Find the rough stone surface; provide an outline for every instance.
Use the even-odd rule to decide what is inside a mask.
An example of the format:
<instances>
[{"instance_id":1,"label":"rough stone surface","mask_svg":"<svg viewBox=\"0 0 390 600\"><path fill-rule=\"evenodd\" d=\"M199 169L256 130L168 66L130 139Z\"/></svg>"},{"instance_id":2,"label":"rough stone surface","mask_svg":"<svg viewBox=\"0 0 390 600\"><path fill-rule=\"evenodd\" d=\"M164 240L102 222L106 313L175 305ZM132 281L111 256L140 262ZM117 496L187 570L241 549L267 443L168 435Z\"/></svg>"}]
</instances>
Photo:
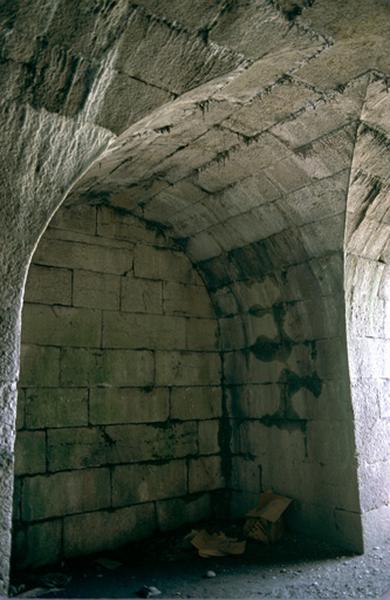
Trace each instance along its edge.
<instances>
[{"instance_id":1,"label":"rough stone surface","mask_svg":"<svg viewBox=\"0 0 390 600\"><path fill-rule=\"evenodd\" d=\"M34 255L28 278L23 315L20 398L17 435L14 528L14 555L22 566L43 564L56 556L77 554L106 546L106 535L112 535L112 546L121 539L122 513L115 510L134 506L142 521L155 509L161 528L210 516L209 492L225 485L220 462L213 462L212 473L194 486L189 477L188 459L196 456L220 458L219 426L222 415L222 393L219 372L220 358L216 341L217 323L208 293L188 259L166 241L164 249L144 226L145 240L136 242L121 232L119 246L117 236L122 217L114 208L104 209L106 222L109 211L111 227L96 235L88 224L99 221L102 208L89 208L84 230L78 218L79 208L61 208L43 237ZM65 524L50 544L52 556L37 541L37 549L25 541L31 534L44 541L53 519ZM78 532L76 516L85 517L87 523L96 523L93 539L85 543ZM185 505L194 487L201 488L203 499L189 504L187 516L177 517L177 506ZM153 530L156 525L145 522L128 531L126 539L141 536ZM171 366L172 354L177 355L182 375L175 374ZM110 242L119 254L112 260L104 260L111 252ZM141 259L157 256L155 266L147 261L140 267ZM105 526L97 513L112 515ZM120 265L121 257L126 257L126 271Z\"/></svg>"},{"instance_id":2,"label":"rough stone surface","mask_svg":"<svg viewBox=\"0 0 390 600\"><path fill-rule=\"evenodd\" d=\"M388 517L379 529L375 524L388 505L375 506L367 490L379 481L375 466L387 462L388 298L389 225L388 208L389 99L388 94L390 21L388 1L338 0L191 3L144 0L132 5L123 0L93 8L87 0L67 2L7 2L0 8L1 84L0 120L3 162L0 173L1 308L0 313L0 594L8 591L16 406L23 295L28 266L42 234L61 201L66 203L37 248L27 288L22 370L20 384L23 405L18 420L32 444L43 430L26 430L47 420L53 449L53 419L69 419L63 395L54 414L47 408L35 418L30 411L44 400L27 401L28 388L164 387L223 386L220 438L224 484L231 490L236 462L246 458L240 444L253 449L252 463L265 474L264 484L298 498L293 523L359 550L375 542L375 529L389 536ZM124 541L120 528L127 511L135 516L135 506L112 512L64 517L66 552L82 551L77 535L81 527L97 532L89 550L100 549L101 536L110 545ZM58 527L33 525L15 537L30 548L43 547L53 528L53 540L58 540ZM318 482L314 499L299 501L300 483L287 480L289 469ZM249 475L232 497L232 505L241 513L253 493ZM192 457L194 482L207 481L202 464L213 457ZM146 504L142 525L136 536L154 529L154 506ZM30 463L23 460L25 473L43 468L35 454ZM330 465L349 482L347 487L332 482ZM182 418L184 409L171 394L168 407ZM262 439L243 439L241 431L262 431ZM150 317L143 347L140 321ZM217 324L205 299L206 290L212 296ZM191 424L198 454L198 417ZM158 402L158 413L166 416L166 406ZM370 444L367 431L373 432L377 445ZM64 431L82 428L68 422ZM128 456L122 441L118 455ZM122 391L113 402L124 403ZM132 278L144 283L131 287Z\"/></svg>"}]
</instances>

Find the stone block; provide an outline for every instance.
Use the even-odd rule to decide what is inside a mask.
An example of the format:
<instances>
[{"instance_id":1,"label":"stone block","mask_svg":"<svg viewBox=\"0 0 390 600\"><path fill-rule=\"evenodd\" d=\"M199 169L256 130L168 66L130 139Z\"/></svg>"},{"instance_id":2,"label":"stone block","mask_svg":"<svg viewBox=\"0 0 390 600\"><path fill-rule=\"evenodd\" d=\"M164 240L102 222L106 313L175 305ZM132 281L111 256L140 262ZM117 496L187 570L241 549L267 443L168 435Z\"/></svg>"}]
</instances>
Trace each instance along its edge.
<instances>
[{"instance_id":1,"label":"stone block","mask_svg":"<svg viewBox=\"0 0 390 600\"><path fill-rule=\"evenodd\" d=\"M149 464L118 466L113 470L112 479L112 502L115 507L137 504L178 496L184 496L187 491L187 466L184 460L179 461L175 460L164 464Z\"/></svg>"},{"instance_id":2,"label":"stone block","mask_svg":"<svg viewBox=\"0 0 390 600\"><path fill-rule=\"evenodd\" d=\"M101 469L87 470L83 470L51 474L47 476L39 476L26 478L23 483L22 506L22 517L24 521L44 520L52 517L97 510L110 507L111 501L110 473L108 469Z\"/></svg>"},{"instance_id":3,"label":"stone block","mask_svg":"<svg viewBox=\"0 0 390 600\"><path fill-rule=\"evenodd\" d=\"M88 424L88 391L84 389L73 388L69 389L63 388L27 388L26 393L25 420L27 429L36 429L77 426L84 426Z\"/></svg>"},{"instance_id":4,"label":"stone block","mask_svg":"<svg viewBox=\"0 0 390 600\"><path fill-rule=\"evenodd\" d=\"M218 325L216 319L191 318L187 318L185 326L186 328L186 348L189 350L196 350L211 351L219 349L218 330Z\"/></svg>"},{"instance_id":5,"label":"stone block","mask_svg":"<svg viewBox=\"0 0 390 600\"><path fill-rule=\"evenodd\" d=\"M348 169L343 172L338 173L334 176L320 181L311 182L306 174L306 181L307 185L301 187L294 192L289 194L284 198L279 203L289 215L294 224L298 226L312 222L312 215L315 214L318 221L324 218L330 217L344 211L345 209L345 192L348 187Z\"/></svg>"},{"instance_id":6,"label":"stone block","mask_svg":"<svg viewBox=\"0 0 390 600\"><path fill-rule=\"evenodd\" d=\"M65 557L98 552L104 550L114 549L152 534L156 530L155 511L152 503L108 511L101 511L71 516L64 518L64 553Z\"/></svg>"},{"instance_id":7,"label":"stone block","mask_svg":"<svg viewBox=\"0 0 390 600\"><path fill-rule=\"evenodd\" d=\"M259 359L249 350L226 352L224 361L226 384L256 384L277 383L285 366L282 358L269 361L263 361Z\"/></svg>"},{"instance_id":8,"label":"stone block","mask_svg":"<svg viewBox=\"0 0 390 600\"><path fill-rule=\"evenodd\" d=\"M296 341L311 339L314 340L324 338L330 338L338 336L345 329L344 300L344 296L333 295L333 296L326 298L321 297L310 300L299 301L289 306L284 319L284 330L287 336Z\"/></svg>"},{"instance_id":9,"label":"stone block","mask_svg":"<svg viewBox=\"0 0 390 600\"><path fill-rule=\"evenodd\" d=\"M225 484L222 472L221 458L218 456L209 456L190 460L189 465L189 493L204 492L224 488Z\"/></svg>"},{"instance_id":10,"label":"stone block","mask_svg":"<svg viewBox=\"0 0 390 600\"><path fill-rule=\"evenodd\" d=\"M239 307L237 303L237 299L230 288L225 287L211 292L210 295L212 302L216 312L216 316L232 316L236 315L239 311Z\"/></svg>"},{"instance_id":11,"label":"stone block","mask_svg":"<svg viewBox=\"0 0 390 600\"><path fill-rule=\"evenodd\" d=\"M331 463L342 464L355 454L355 445L352 427L352 423L348 424L348 421L310 421L307 426L307 447L308 459L326 464Z\"/></svg>"},{"instance_id":12,"label":"stone block","mask_svg":"<svg viewBox=\"0 0 390 600\"><path fill-rule=\"evenodd\" d=\"M311 502L294 501L286 513L286 522L288 526L292 531L301 532L307 535L315 535L326 541L351 550L348 544L344 544L343 537L337 529L335 521L334 507Z\"/></svg>"},{"instance_id":13,"label":"stone block","mask_svg":"<svg viewBox=\"0 0 390 600\"><path fill-rule=\"evenodd\" d=\"M24 301L28 303L40 303L47 304L72 305L72 271L68 269L46 267L32 264L29 270L25 291Z\"/></svg>"},{"instance_id":14,"label":"stone block","mask_svg":"<svg viewBox=\"0 0 390 600\"><path fill-rule=\"evenodd\" d=\"M150 246L151 247L137 245L135 249L134 260L134 272L136 277L151 279L180 282L186 284L190 284L194 283L195 277L192 265L188 258L182 253L168 249L163 249Z\"/></svg>"},{"instance_id":15,"label":"stone block","mask_svg":"<svg viewBox=\"0 0 390 600\"><path fill-rule=\"evenodd\" d=\"M292 417L308 420L317 420L326 421L343 420L347 421L352 418L352 407L350 395L350 391L346 380L338 380L334 381L324 380L321 385L321 395L316 399L308 389L302 388L295 393L289 400L287 408L288 414Z\"/></svg>"},{"instance_id":16,"label":"stone block","mask_svg":"<svg viewBox=\"0 0 390 600\"><path fill-rule=\"evenodd\" d=\"M79 270L74 270L73 281L73 305L76 307L84 307L102 309L119 310L120 302L120 277L117 275Z\"/></svg>"},{"instance_id":17,"label":"stone block","mask_svg":"<svg viewBox=\"0 0 390 600\"><path fill-rule=\"evenodd\" d=\"M343 547L354 551L358 553L362 553L364 548L363 538L364 534L362 530L362 520L364 523L364 517L358 512L353 512L336 508L334 512L335 524L338 531L338 537ZM384 540L380 533L378 536L375 536L375 540L378 544L378 537L382 543ZM385 528L382 520L379 529ZM388 517L387 522L387 533L389 530L388 524L390 520Z\"/></svg>"},{"instance_id":18,"label":"stone block","mask_svg":"<svg viewBox=\"0 0 390 600\"><path fill-rule=\"evenodd\" d=\"M121 283L121 310L127 312L157 314L161 314L163 311L162 302L162 281L145 280L133 277L128 275L122 278Z\"/></svg>"},{"instance_id":19,"label":"stone block","mask_svg":"<svg viewBox=\"0 0 390 600\"><path fill-rule=\"evenodd\" d=\"M194 385L217 385L220 383L221 371L220 356L216 353L204 352L200 353L190 352L156 352L156 381L157 385L181 385L185 386Z\"/></svg>"},{"instance_id":20,"label":"stone block","mask_svg":"<svg viewBox=\"0 0 390 600\"><path fill-rule=\"evenodd\" d=\"M368 414L367 418L356 422L355 433L356 444L360 459L366 464L383 463L388 461L389 453L390 420L386 419L382 419L375 421L371 418L368 427L367 425L370 415ZM351 436L350 430L348 435Z\"/></svg>"},{"instance_id":21,"label":"stone block","mask_svg":"<svg viewBox=\"0 0 390 600\"><path fill-rule=\"evenodd\" d=\"M188 420L198 420L218 418L222 415L222 391L220 387L173 387L171 391L171 418L185 421Z\"/></svg>"},{"instance_id":22,"label":"stone block","mask_svg":"<svg viewBox=\"0 0 390 600\"><path fill-rule=\"evenodd\" d=\"M97 216L97 232L99 236L104 236L105 239L110 238L134 242L143 242L146 244L152 244L156 246L168 247L173 244L163 235L159 235L154 231L146 228L144 224L138 219L129 213L120 212L109 207L99 206ZM131 190L127 189L124 195L122 193L120 199L117 198L116 203L125 204L122 208L127 208L130 202L132 202L132 208L139 203L139 188L135 188L134 198L132 199Z\"/></svg>"},{"instance_id":23,"label":"stone block","mask_svg":"<svg viewBox=\"0 0 390 600\"><path fill-rule=\"evenodd\" d=\"M344 337L337 337L336 338L330 339L318 340L316 343L316 350L317 354L316 359L316 369L320 379L342 379L346 376L348 368L346 349L346 342ZM351 375L353 378L353 360L351 360Z\"/></svg>"},{"instance_id":24,"label":"stone block","mask_svg":"<svg viewBox=\"0 0 390 600\"><path fill-rule=\"evenodd\" d=\"M188 285L183 284L172 281L165 281L163 289L164 305L164 310L165 314L192 316L211 318L214 316L213 308L208 294L206 288L202 286Z\"/></svg>"},{"instance_id":25,"label":"stone block","mask_svg":"<svg viewBox=\"0 0 390 600\"><path fill-rule=\"evenodd\" d=\"M50 229L55 228L91 234L94 235L96 231L96 213L97 207L87 204L84 204L76 206L61 206L54 215L51 220L49 225Z\"/></svg>"},{"instance_id":26,"label":"stone block","mask_svg":"<svg viewBox=\"0 0 390 600\"><path fill-rule=\"evenodd\" d=\"M310 257L319 257L342 250L344 235L344 211L340 214L325 218L318 222L306 224L300 227L300 231L305 250Z\"/></svg>"},{"instance_id":27,"label":"stone block","mask_svg":"<svg viewBox=\"0 0 390 600\"><path fill-rule=\"evenodd\" d=\"M34 263L42 265L62 267L72 269L77 269L122 275L131 270L133 263L133 257L131 248L121 247L111 247L103 245L93 244L94 238L90 238L90 243L82 243L71 239L67 240L51 239L46 236L41 241L34 256Z\"/></svg>"},{"instance_id":28,"label":"stone block","mask_svg":"<svg viewBox=\"0 0 390 600\"><path fill-rule=\"evenodd\" d=\"M173 317L162 315L145 315L125 313L105 312L103 316L103 343L104 347L113 348L130 348L169 349L185 349L186 345L186 319L179 317Z\"/></svg>"},{"instance_id":29,"label":"stone block","mask_svg":"<svg viewBox=\"0 0 390 600\"><path fill-rule=\"evenodd\" d=\"M60 352L59 348L30 345L22 343L21 349L20 368L20 386L58 386L59 382L59 366Z\"/></svg>"},{"instance_id":30,"label":"stone block","mask_svg":"<svg viewBox=\"0 0 390 600\"><path fill-rule=\"evenodd\" d=\"M266 338L272 340L274 339L279 340L279 333L278 324L274 316L271 311L266 312L260 309L258 315L255 308L252 308L252 314L243 315L243 322L247 346L251 346L255 344L259 338L263 339Z\"/></svg>"},{"instance_id":31,"label":"stone block","mask_svg":"<svg viewBox=\"0 0 390 600\"><path fill-rule=\"evenodd\" d=\"M359 466L359 486L361 506L362 512L378 509L382 506L388 506L390 502L390 462L382 461L376 464L363 464Z\"/></svg>"},{"instance_id":32,"label":"stone block","mask_svg":"<svg viewBox=\"0 0 390 600\"><path fill-rule=\"evenodd\" d=\"M210 495L206 493L201 495L187 496L183 499L177 498L160 501L156 502L158 525L160 530L165 531L171 530L187 523L192 524L210 517L211 513L210 502Z\"/></svg>"},{"instance_id":33,"label":"stone block","mask_svg":"<svg viewBox=\"0 0 390 600\"><path fill-rule=\"evenodd\" d=\"M90 390L90 400L89 404L90 416L90 423L95 424L145 423L161 422L166 421L169 415L169 396L167 388L125 388L94 388Z\"/></svg>"},{"instance_id":34,"label":"stone block","mask_svg":"<svg viewBox=\"0 0 390 600\"><path fill-rule=\"evenodd\" d=\"M253 419L258 419L265 416L275 416L281 411L281 389L279 384L268 384L234 385L227 387L226 391L229 416L240 419L244 418Z\"/></svg>"},{"instance_id":35,"label":"stone block","mask_svg":"<svg viewBox=\"0 0 390 600\"><path fill-rule=\"evenodd\" d=\"M101 333L101 315L100 311L82 308L54 307L30 304L25 306L23 318L23 331L22 338L24 343L31 344L66 346L80 347L85 346L96 347L100 346Z\"/></svg>"},{"instance_id":36,"label":"stone block","mask_svg":"<svg viewBox=\"0 0 390 600\"><path fill-rule=\"evenodd\" d=\"M164 460L183 457L196 454L198 450L198 435L196 422L185 422L160 425L115 425L85 428L72 428L53 430L48 430L48 463L50 472L125 463L155 460Z\"/></svg>"},{"instance_id":37,"label":"stone block","mask_svg":"<svg viewBox=\"0 0 390 600\"><path fill-rule=\"evenodd\" d=\"M241 491L250 492L254 494L259 494L261 490L261 467L255 459L238 456L232 458L232 485L233 489Z\"/></svg>"},{"instance_id":38,"label":"stone block","mask_svg":"<svg viewBox=\"0 0 390 600\"><path fill-rule=\"evenodd\" d=\"M19 431L16 438L15 453L15 475L42 473L46 471L46 444L45 433L42 431L27 432L29 431Z\"/></svg>"},{"instance_id":39,"label":"stone block","mask_svg":"<svg viewBox=\"0 0 390 600\"><path fill-rule=\"evenodd\" d=\"M243 317L240 313L239 315L233 315L226 318L219 319L220 333L221 338L220 340L221 348L226 351L237 350L247 347Z\"/></svg>"},{"instance_id":40,"label":"stone block","mask_svg":"<svg viewBox=\"0 0 390 600\"><path fill-rule=\"evenodd\" d=\"M239 428L240 446L240 452L243 454L248 454L257 458L261 464L269 462L269 456L273 457L272 463L276 465L276 469L280 468L286 461L286 457L288 457L288 462L294 461L298 463L304 460L306 456L306 445L305 435L301 423L290 422L286 423L279 422L268 424L252 420L254 421L243 421Z\"/></svg>"},{"instance_id":41,"label":"stone block","mask_svg":"<svg viewBox=\"0 0 390 600\"><path fill-rule=\"evenodd\" d=\"M283 121L293 112L295 112L305 104L308 100L314 100L318 98L318 93L308 89L292 81L287 80L276 86L268 93L260 96L233 113L227 120L229 127L247 135L253 135L271 126L277 121Z\"/></svg>"},{"instance_id":42,"label":"stone block","mask_svg":"<svg viewBox=\"0 0 390 600\"><path fill-rule=\"evenodd\" d=\"M199 421L198 425L199 447L199 454L202 455L215 454L220 452L219 434L220 428L220 420L208 420L206 421Z\"/></svg>"},{"instance_id":43,"label":"stone block","mask_svg":"<svg viewBox=\"0 0 390 600\"><path fill-rule=\"evenodd\" d=\"M154 384L154 358L152 353L147 351L121 350L89 350L73 348L63 350L61 356L61 385L66 386L74 386L78 387L90 385L125 386L149 386Z\"/></svg>"},{"instance_id":44,"label":"stone block","mask_svg":"<svg viewBox=\"0 0 390 600\"><path fill-rule=\"evenodd\" d=\"M34 568L43 565L57 563L61 557L62 533L62 519L56 519L27 526L16 526L14 530L12 556L14 564L20 569L25 568Z\"/></svg>"}]
</instances>

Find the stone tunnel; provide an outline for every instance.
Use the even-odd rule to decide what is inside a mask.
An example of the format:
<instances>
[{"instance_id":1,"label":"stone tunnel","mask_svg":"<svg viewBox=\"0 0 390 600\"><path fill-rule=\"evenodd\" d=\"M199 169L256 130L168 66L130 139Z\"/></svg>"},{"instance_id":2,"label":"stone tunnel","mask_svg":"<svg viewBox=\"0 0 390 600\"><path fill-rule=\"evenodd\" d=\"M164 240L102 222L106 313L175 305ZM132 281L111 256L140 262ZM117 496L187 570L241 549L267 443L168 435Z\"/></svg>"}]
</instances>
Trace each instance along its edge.
<instances>
[{"instance_id":1,"label":"stone tunnel","mask_svg":"<svg viewBox=\"0 0 390 600\"><path fill-rule=\"evenodd\" d=\"M8 592L10 557L26 566L42 565L70 556L94 552L222 513L229 518L242 517L256 502L261 491L269 488L295 499L288 516L290 528L362 552L390 537L390 268L390 93L390 3L386 0L199 0L192 2L173 0L5 0L0 4L2 161L0 168L1 301L0 306L0 592Z\"/></svg>"}]
</instances>

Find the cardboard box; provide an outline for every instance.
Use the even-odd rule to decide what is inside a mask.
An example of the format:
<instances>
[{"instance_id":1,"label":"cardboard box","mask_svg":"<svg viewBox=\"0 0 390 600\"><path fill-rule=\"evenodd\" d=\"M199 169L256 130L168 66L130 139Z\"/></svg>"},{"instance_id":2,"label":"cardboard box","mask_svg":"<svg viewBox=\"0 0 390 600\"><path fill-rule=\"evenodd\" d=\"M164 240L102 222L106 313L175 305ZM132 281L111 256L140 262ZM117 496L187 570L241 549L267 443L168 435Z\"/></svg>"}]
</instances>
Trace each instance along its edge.
<instances>
[{"instance_id":1,"label":"cardboard box","mask_svg":"<svg viewBox=\"0 0 390 600\"><path fill-rule=\"evenodd\" d=\"M274 494L271 489L261 494L258 506L254 509L247 513L244 528L244 534L249 538L266 543L274 543L283 537L285 529L283 522L283 514L291 503L292 499Z\"/></svg>"}]
</instances>

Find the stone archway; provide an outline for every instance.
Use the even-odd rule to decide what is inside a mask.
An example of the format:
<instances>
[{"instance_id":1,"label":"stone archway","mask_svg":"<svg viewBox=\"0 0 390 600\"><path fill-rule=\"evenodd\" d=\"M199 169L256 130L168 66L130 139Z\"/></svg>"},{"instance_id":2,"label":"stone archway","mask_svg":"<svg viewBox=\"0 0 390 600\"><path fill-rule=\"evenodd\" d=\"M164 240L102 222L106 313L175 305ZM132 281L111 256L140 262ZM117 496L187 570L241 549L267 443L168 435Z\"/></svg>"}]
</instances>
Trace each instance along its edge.
<instances>
[{"instance_id":1,"label":"stone archway","mask_svg":"<svg viewBox=\"0 0 390 600\"><path fill-rule=\"evenodd\" d=\"M378 77L369 86L356 143L347 204L345 285L349 365L357 447L357 463L362 521L366 547L384 542L389 536L390 515L389 510L389 458L390 454L389 429L389 311L389 251L390 227L388 214L390 194L389 179L389 157L388 152L390 135L389 116L390 106L386 84Z\"/></svg>"}]
</instances>

